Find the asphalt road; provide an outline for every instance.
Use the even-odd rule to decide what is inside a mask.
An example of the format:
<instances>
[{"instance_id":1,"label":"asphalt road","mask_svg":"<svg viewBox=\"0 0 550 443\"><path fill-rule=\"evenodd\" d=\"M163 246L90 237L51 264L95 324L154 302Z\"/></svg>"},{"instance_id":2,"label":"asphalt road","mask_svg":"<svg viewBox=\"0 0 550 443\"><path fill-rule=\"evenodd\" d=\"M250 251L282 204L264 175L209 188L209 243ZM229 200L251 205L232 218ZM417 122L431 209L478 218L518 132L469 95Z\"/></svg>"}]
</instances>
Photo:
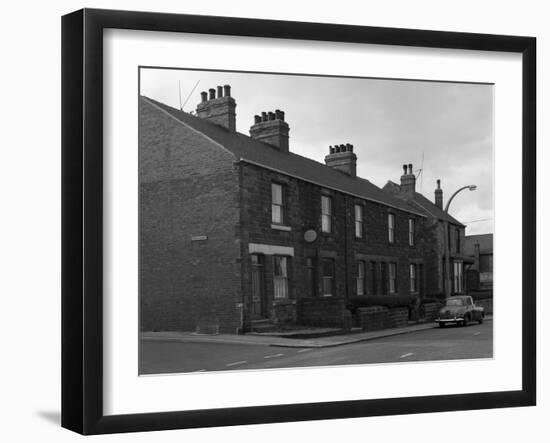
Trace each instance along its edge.
<instances>
[{"instance_id":1,"label":"asphalt road","mask_svg":"<svg viewBox=\"0 0 550 443\"><path fill-rule=\"evenodd\" d=\"M185 372L259 369L377 363L484 358L491 358L493 353L492 321L488 321L481 325L473 324L466 327L449 326L351 344L326 348L286 348L263 345L159 341L143 340L141 344L140 374L177 373Z\"/></svg>"}]
</instances>

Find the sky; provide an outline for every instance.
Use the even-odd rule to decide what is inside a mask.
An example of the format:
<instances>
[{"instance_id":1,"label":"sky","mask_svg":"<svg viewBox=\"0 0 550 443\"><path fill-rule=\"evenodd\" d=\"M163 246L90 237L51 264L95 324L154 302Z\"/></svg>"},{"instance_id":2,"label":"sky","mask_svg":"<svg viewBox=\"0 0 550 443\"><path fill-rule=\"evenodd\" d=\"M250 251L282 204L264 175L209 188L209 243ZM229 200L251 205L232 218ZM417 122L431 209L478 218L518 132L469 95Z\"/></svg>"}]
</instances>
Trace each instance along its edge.
<instances>
[{"instance_id":1,"label":"sky","mask_svg":"<svg viewBox=\"0 0 550 443\"><path fill-rule=\"evenodd\" d=\"M417 179L416 189L433 201L437 178L441 180L444 202L458 189L467 185L477 185L476 191L465 190L456 196L449 209L450 214L466 225L466 235L493 233L493 85L387 79L352 78L274 74L142 68L140 72L140 94L177 108L182 104L185 111L194 111L200 100L200 92L226 84L231 85L231 95L236 100L237 131L247 135L254 120L254 115L279 109L285 112L285 119L290 127L290 151L323 163L330 145L352 143L357 157L357 174L382 188L390 180L399 183L403 164L412 163Z\"/></svg>"}]
</instances>

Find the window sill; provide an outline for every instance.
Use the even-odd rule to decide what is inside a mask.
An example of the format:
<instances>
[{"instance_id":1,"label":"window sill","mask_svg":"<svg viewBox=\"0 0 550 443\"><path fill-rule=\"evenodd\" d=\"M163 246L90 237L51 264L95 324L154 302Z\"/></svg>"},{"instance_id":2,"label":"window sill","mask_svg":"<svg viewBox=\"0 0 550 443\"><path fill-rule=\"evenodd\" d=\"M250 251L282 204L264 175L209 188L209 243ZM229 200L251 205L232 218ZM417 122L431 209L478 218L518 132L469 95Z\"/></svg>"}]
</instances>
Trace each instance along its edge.
<instances>
[{"instance_id":1,"label":"window sill","mask_svg":"<svg viewBox=\"0 0 550 443\"><path fill-rule=\"evenodd\" d=\"M290 226L275 224L272 223L271 226L272 229L283 231L287 231L288 232L292 230L292 229Z\"/></svg>"}]
</instances>

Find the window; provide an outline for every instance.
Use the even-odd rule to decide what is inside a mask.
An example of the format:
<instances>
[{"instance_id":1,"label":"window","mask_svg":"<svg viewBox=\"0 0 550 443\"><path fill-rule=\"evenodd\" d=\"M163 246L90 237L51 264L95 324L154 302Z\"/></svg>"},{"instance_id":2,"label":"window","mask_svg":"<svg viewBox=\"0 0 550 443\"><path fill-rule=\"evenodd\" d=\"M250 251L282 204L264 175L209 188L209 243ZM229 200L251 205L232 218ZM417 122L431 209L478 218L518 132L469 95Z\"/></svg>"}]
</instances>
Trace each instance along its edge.
<instances>
[{"instance_id":1,"label":"window","mask_svg":"<svg viewBox=\"0 0 550 443\"><path fill-rule=\"evenodd\" d=\"M365 295L365 262L363 261L359 261L358 260L357 265L356 292L358 296L360 296Z\"/></svg>"},{"instance_id":2,"label":"window","mask_svg":"<svg viewBox=\"0 0 550 443\"><path fill-rule=\"evenodd\" d=\"M463 263L460 261L454 261L453 264L453 288L455 293L461 293L463 289Z\"/></svg>"},{"instance_id":3,"label":"window","mask_svg":"<svg viewBox=\"0 0 550 443\"><path fill-rule=\"evenodd\" d=\"M456 253L460 253L460 246L461 248L460 241L460 228L457 228L455 232L455 243Z\"/></svg>"},{"instance_id":4,"label":"window","mask_svg":"<svg viewBox=\"0 0 550 443\"><path fill-rule=\"evenodd\" d=\"M376 294L377 292L377 287L376 262L371 260L370 265L370 293L372 294Z\"/></svg>"},{"instance_id":5,"label":"window","mask_svg":"<svg viewBox=\"0 0 550 443\"><path fill-rule=\"evenodd\" d=\"M396 263L389 263L389 292L392 293L396 293L397 291L397 267Z\"/></svg>"},{"instance_id":6,"label":"window","mask_svg":"<svg viewBox=\"0 0 550 443\"><path fill-rule=\"evenodd\" d=\"M331 197L327 196L321 196L322 216L322 232L329 233L332 231L332 201Z\"/></svg>"},{"instance_id":7,"label":"window","mask_svg":"<svg viewBox=\"0 0 550 443\"><path fill-rule=\"evenodd\" d=\"M387 264L383 262L380 265L380 270L381 276L380 274L381 293L385 295L386 293L387 295L387 284L388 280L387 271Z\"/></svg>"},{"instance_id":8,"label":"window","mask_svg":"<svg viewBox=\"0 0 550 443\"><path fill-rule=\"evenodd\" d=\"M316 262L315 258L309 257L306 259L307 289L306 287L308 297L315 297L317 294L317 281Z\"/></svg>"},{"instance_id":9,"label":"window","mask_svg":"<svg viewBox=\"0 0 550 443\"><path fill-rule=\"evenodd\" d=\"M325 258L323 261L323 279L322 277L323 285L323 296L330 296L334 295L334 260Z\"/></svg>"},{"instance_id":10,"label":"window","mask_svg":"<svg viewBox=\"0 0 550 443\"><path fill-rule=\"evenodd\" d=\"M283 224L284 220L284 189L282 184L272 183L271 187L272 195L272 203L271 207L272 213L272 223L277 224Z\"/></svg>"},{"instance_id":11,"label":"window","mask_svg":"<svg viewBox=\"0 0 550 443\"><path fill-rule=\"evenodd\" d=\"M274 275L273 279L274 287L274 299L287 298L288 296L288 258L285 256L273 256L274 264Z\"/></svg>"},{"instance_id":12,"label":"window","mask_svg":"<svg viewBox=\"0 0 550 443\"><path fill-rule=\"evenodd\" d=\"M396 243L395 242L395 215L389 212L388 217L388 239L390 244Z\"/></svg>"},{"instance_id":13,"label":"window","mask_svg":"<svg viewBox=\"0 0 550 443\"><path fill-rule=\"evenodd\" d=\"M356 204L354 208L355 208L354 212L355 216L355 237L358 238L362 238L363 236L363 206L358 204Z\"/></svg>"},{"instance_id":14,"label":"window","mask_svg":"<svg viewBox=\"0 0 550 443\"><path fill-rule=\"evenodd\" d=\"M417 292L418 289L417 284L417 272L416 265L414 264L409 264L409 268L410 288L410 292Z\"/></svg>"},{"instance_id":15,"label":"window","mask_svg":"<svg viewBox=\"0 0 550 443\"><path fill-rule=\"evenodd\" d=\"M409 246L414 246L415 244L415 220L411 218L410 217L408 226L409 230Z\"/></svg>"}]
</instances>

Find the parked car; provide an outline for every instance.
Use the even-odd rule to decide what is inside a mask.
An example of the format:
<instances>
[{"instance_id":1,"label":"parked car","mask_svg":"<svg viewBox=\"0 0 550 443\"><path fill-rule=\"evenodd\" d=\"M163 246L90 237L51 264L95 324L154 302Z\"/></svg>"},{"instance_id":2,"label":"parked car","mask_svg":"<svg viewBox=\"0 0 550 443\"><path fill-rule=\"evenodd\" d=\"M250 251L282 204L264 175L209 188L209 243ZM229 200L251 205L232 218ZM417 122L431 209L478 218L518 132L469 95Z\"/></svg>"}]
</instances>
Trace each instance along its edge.
<instances>
[{"instance_id":1,"label":"parked car","mask_svg":"<svg viewBox=\"0 0 550 443\"><path fill-rule=\"evenodd\" d=\"M471 296L453 296L446 299L445 305L440 309L438 317L434 320L440 325L438 326L443 327L447 324L453 323L459 326L465 326L472 321L476 321L480 324L482 323L485 315L484 308L479 306L476 306Z\"/></svg>"}]
</instances>

